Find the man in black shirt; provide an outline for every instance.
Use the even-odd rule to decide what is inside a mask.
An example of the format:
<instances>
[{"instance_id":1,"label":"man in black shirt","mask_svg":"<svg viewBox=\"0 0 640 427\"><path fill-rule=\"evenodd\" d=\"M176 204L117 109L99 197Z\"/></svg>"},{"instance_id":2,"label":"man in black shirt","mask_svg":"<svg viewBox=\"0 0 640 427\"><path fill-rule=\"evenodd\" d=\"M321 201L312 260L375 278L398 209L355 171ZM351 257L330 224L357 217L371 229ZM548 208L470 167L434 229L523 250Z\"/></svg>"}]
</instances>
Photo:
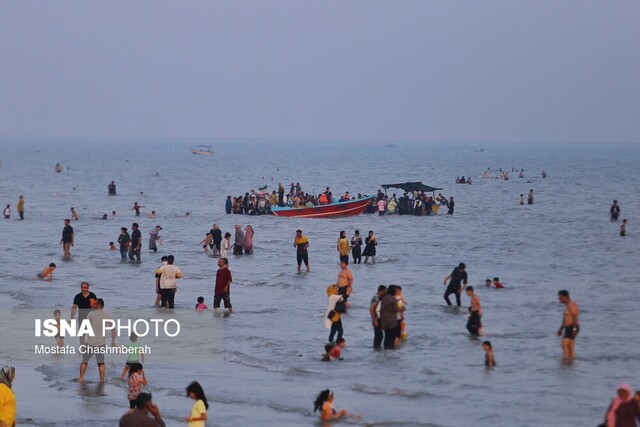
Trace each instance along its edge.
<instances>
[{"instance_id":1,"label":"man in black shirt","mask_svg":"<svg viewBox=\"0 0 640 427\"><path fill-rule=\"evenodd\" d=\"M60 243L63 245L64 253L64 258L70 258L70 247L74 245L74 231L70 224L70 219L65 219L64 222L65 225L63 229L62 236Z\"/></svg>"},{"instance_id":2,"label":"man in black shirt","mask_svg":"<svg viewBox=\"0 0 640 427\"><path fill-rule=\"evenodd\" d=\"M445 293L444 298L449 306L453 305L449 299L449 295L455 294L457 305L459 308L461 305L461 300L460 295L462 290L466 289L468 281L464 263L460 263L458 267L454 268L451 274L444 279L444 285L447 285L447 280L451 279L448 285ZM461 289L461 283L464 283L464 288Z\"/></svg>"},{"instance_id":3,"label":"man in black shirt","mask_svg":"<svg viewBox=\"0 0 640 427\"><path fill-rule=\"evenodd\" d=\"M89 282L81 282L81 292L76 295L74 299L71 311L70 319L73 319L75 316L77 310L78 312L78 324L80 324L87 316L91 309L91 301L97 299L96 295L89 291ZM80 337L80 344L84 344L84 341L83 337Z\"/></svg>"},{"instance_id":4,"label":"man in black shirt","mask_svg":"<svg viewBox=\"0 0 640 427\"><path fill-rule=\"evenodd\" d=\"M141 233L138 228L138 223L133 223L128 257L132 261L134 261L134 257L138 262L141 262L140 256L141 246Z\"/></svg>"}]
</instances>

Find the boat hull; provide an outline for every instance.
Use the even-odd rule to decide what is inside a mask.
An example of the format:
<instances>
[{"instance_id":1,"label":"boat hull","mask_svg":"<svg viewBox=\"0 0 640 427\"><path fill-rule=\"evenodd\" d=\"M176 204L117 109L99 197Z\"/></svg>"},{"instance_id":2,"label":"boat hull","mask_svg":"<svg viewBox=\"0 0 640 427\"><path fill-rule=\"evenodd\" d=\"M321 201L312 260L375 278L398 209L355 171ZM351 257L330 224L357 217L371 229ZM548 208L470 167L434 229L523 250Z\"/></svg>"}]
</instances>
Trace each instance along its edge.
<instances>
[{"instance_id":1,"label":"boat hull","mask_svg":"<svg viewBox=\"0 0 640 427\"><path fill-rule=\"evenodd\" d=\"M373 197L343 202L326 205L322 205L311 207L292 208L275 206L271 208L272 215L283 217L314 218L324 218L341 217L358 215L364 212L367 207L372 201Z\"/></svg>"}]
</instances>

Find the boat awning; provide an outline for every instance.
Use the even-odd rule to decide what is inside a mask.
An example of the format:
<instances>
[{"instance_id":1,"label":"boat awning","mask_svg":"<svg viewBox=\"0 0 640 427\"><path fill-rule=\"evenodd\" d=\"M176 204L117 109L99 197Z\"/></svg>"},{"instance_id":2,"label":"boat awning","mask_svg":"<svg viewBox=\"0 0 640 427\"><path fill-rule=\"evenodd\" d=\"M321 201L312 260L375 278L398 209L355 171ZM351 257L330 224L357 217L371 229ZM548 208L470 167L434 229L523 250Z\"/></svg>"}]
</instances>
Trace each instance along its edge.
<instances>
[{"instance_id":1,"label":"boat awning","mask_svg":"<svg viewBox=\"0 0 640 427\"><path fill-rule=\"evenodd\" d=\"M421 182L404 182L406 183L389 184L381 185L385 190L389 188L399 188L405 191L416 191L433 192L438 190L442 190L442 188L437 188L425 185Z\"/></svg>"}]
</instances>

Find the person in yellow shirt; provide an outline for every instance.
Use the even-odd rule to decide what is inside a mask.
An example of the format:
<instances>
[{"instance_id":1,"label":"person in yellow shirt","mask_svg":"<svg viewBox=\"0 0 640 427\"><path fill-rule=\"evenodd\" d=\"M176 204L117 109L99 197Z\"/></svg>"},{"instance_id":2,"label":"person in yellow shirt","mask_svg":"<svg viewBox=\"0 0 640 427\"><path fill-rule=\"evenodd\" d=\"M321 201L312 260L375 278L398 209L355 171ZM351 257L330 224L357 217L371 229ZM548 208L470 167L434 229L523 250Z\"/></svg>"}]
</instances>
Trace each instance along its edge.
<instances>
[{"instance_id":1,"label":"person in yellow shirt","mask_svg":"<svg viewBox=\"0 0 640 427\"><path fill-rule=\"evenodd\" d=\"M24 218L24 210L25 200L23 195L19 195L19 200L17 204L17 210L19 214L20 218L20 220L23 220Z\"/></svg>"},{"instance_id":2,"label":"person in yellow shirt","mask_svg":"<svg viewBox=\"0 0 640 427\"><path fill-rule=\"evenodd\" d=\"M340 261L348 264L349 260L350 249L350 245L349 241L346 236L346 232L344 230L340 232L340 236L337 242L337 248L340 257Z\"/></svg>"},{"instance_id":3,"label":"person in yellow shirt","mask_svg":"<svg viewBox=\"0 0 640 427\"><path fill-rule=\"evenodd\" d=\"M309 262L308 257L308 253L309 241L307 237L303 235L301 230L297 230L293 245L297 250L297 270L299 274L301 271L301 265L304 261L306 267L306 271L310 272Z\"/></svg>"},{"instance_id":4,"label":"person in yellow shirt","mask_svg":"<svg viewBox=\"0 0 640 427\"><path fill-rule=\"evenodd\" d=\"M15 396L12 390L12 383L15 378L15 367L5 366L0 371L0 427L15 427L16 409L16 405Z\"/></svg>"}]
</instances>

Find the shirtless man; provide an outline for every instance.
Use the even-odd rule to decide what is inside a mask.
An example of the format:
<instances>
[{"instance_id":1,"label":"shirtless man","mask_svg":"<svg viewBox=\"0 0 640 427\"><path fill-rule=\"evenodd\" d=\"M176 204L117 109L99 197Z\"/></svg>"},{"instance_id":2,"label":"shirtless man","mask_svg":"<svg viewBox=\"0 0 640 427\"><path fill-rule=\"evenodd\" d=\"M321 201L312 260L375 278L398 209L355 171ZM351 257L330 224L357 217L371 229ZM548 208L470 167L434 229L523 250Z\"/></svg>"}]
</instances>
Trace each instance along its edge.
<instances>
[{"instance_id":1,"label":"shirtless man","mask_svg":"<svg viewBox=\"0 0 640 427\"><path fill-rule=\"evenodd\" d=\"M562 324L556 334L563 337L562 342L563 356L568 359L575 359L575 339L579 331L579 322L578 318L579 314L579 310L577 305L569 296L569 292L565 290L558 291L559 301L566 306L565 307Z\"/></svg>"},{"instance_id":2,"label":"shirtless man","mask_svg":"<svg viewBox=\"0 0 640 427\"><path fill-rule=\"evenodd\" d=\"M346 302L352 290L353 281L353 277L352 273L348 268L347 264L343 261L341 264L341 270L338 275L337 285L338 287L338 294L344 296L342 297Z\"/></svg>"},{"instance_id":3,"label":"shirtless man","mask_svg":"<svg viewBox=\"0 0 640 427\"><path fill-rule=\"evenodd\" d=\"M470 313L468 321L466 328L473 336L477 336L482 335L482 327L481 318L483 313L479 297L475 294L472 286L468 286L466 289L466 293L470 298L471 305L470 309Z\"/></svg>"}]
</instances>

